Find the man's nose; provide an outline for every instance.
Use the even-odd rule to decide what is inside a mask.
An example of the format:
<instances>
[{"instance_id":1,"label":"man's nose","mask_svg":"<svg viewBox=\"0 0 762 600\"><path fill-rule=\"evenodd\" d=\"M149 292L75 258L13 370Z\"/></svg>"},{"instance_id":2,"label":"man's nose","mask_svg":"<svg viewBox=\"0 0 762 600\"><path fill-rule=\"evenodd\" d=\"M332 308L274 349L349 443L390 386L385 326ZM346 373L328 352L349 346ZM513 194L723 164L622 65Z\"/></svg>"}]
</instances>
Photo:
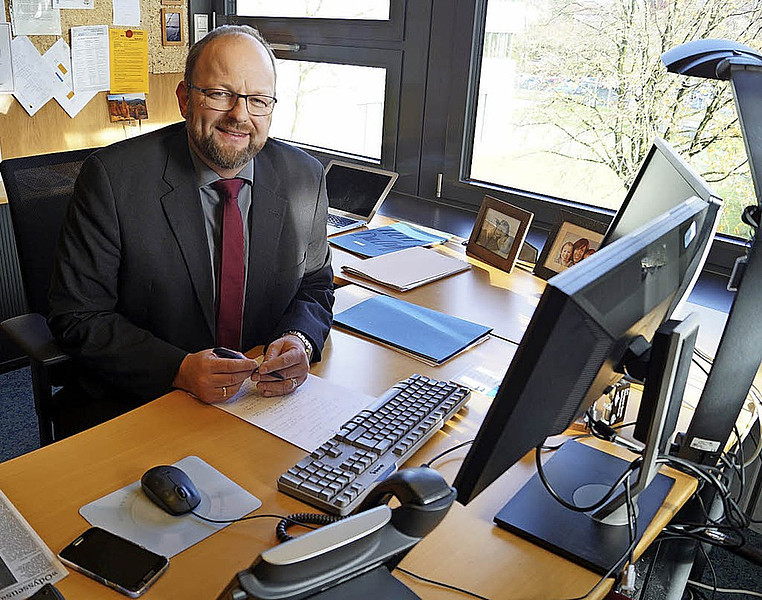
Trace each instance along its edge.
<instances>
[{"instance_id":1,"label":"man's nose","mask_svg":"<svg viewBox=\"0 0 762 600\"><path fill-rule=\"evenodd\" d=\"M249 119L249 115L247 105L247 99L243 97L237 97L235 102L232 108L230 109L229 114L234 117L238 121L246 121Z\"/></svg>"}]
</instances>

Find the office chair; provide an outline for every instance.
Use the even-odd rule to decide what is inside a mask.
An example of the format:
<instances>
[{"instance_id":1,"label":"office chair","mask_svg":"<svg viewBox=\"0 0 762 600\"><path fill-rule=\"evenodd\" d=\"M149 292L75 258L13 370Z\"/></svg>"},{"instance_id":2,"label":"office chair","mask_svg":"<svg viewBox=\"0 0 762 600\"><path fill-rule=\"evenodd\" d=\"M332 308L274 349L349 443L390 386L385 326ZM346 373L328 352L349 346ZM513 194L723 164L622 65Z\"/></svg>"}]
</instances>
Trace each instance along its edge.
<instances>
[{"instance_id":1,"label":"office chair","mask_svg":"<svg viewBox=\"0 0 762 600\"><path fill-rule=\"evenodd\" d=\"M47 325L46 318L49 313L48 292L53 266L53 260L59 234L82 162L94 149L78 150L3 160L0 169L7 193L22 282L28 313L8 319L0 323L0 329L29 357L35 406L38 419L41 445L55 442L53 386L61 386L65 381L69 358L57 345Z\"/></svg>"}]
</instances>

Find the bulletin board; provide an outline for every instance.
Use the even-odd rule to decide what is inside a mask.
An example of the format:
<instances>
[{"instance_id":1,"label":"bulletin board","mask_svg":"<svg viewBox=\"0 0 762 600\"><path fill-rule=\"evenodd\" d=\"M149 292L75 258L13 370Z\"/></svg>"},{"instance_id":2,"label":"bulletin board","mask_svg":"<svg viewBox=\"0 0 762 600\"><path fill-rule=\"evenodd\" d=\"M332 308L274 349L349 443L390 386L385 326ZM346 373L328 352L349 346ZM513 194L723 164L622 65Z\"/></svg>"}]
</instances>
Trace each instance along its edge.
<instances>
[{"instance_id":1,"label":"bulletin board","mask_svg":"<svg viewBox=\"0 0 762 600\"><path fill-rule=\"evenodd\" d=\"M0 94L0 155L3 159L83 148L96 148L182 120L174 91L181 79L188 50L188 0L176 0L172 8L182 10L183 44L162 45L162 7L161 0L140 0L141 18L141 29L148 31L149 91L146 95L148 120L114 123L110 121L106 100L106 92L99 92L73 119L53 100L49 101L31 118L11 94ZM113 25L112 0L96 0L93 10L61 10L61 37L71 45L70 27L85 25ZM59 36L35 35L28 38L42 55L58 40ZM9 0L3 0L6 20L10 21ZM0 185L0 203L4 202L4 191Z\"/></svg>"},{"instance_id":2,"label":"bulletin board","mask_svg":"<svg viewBox=\"0 0 762 600\"><path fill-rule=\"evenodd\" d=\"M178 73L183 72L188 49L187 43L181 46L162 46L161 12L162 6L161 0L140 0L141 28L147 30L149 35L149 73ZM61 20L62 36L67 43L71 43L69 31L72 26L93 25L112 25L112 0L95 0L94 8L90 10L61 10ZM47 51L57 40L58 36L30 36L30 39L41 53ZM185 31L184 39L188 41L188 0L183 1L172 6L181 7L184 15L183 24ZM6 19L10 22L9 0L3 0Z\"/></svg>"}]
</instances>

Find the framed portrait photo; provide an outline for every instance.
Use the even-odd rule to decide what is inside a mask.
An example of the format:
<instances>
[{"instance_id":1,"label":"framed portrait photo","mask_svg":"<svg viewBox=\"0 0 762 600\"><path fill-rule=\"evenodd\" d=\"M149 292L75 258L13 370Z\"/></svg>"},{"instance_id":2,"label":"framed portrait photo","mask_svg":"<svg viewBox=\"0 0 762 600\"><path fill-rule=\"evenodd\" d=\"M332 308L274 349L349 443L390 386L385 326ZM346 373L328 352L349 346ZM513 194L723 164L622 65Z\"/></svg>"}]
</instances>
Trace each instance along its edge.
<instances>
[{"instance_id":1,"label":"framed portrait photo","mask_svg":"<svg viewBox=\"0 0 762 600\"><path fill-rule=\"evenodd\" d=\"M490 196L485 196L478 214L466 248L466 253L507 272L511 271L516 261L520 249L525 239L533 218L533 213L524 210Z\"/></svg>"},{"instance_id":2,"label":"framed portrait photo","mask_svg":"<svg viewBox=\"0 0 762 600\"><path fill-rule=\"evenodd\" d=\"M560 219L551 231L535 266L534 273L540 277L546 280L580 262L598 250L607 228L607 224L562 210Z\"/></svg>"},{"instance_id":3,"label":"framed portrait photo","mask_svg":"<svg viewBox=\"0 0 762 600\"><path fill-rule=\"evenodd\" d=\"M161 9L161 14L162 46L179 46L185 44L185 31L183 15L183 10L180 8L171 8L167 7Z\"/></svg>"}]
</instances>

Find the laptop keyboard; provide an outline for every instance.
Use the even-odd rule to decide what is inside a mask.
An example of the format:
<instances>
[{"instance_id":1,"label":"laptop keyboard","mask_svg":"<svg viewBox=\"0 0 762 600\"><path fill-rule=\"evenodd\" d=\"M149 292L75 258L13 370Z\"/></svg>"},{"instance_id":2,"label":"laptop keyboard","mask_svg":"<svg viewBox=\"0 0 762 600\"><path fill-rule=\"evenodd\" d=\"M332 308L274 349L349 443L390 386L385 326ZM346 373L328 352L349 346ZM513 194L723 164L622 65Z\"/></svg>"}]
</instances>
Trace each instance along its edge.
<instances>
[{"instance_id":1,"label":"laptop keyboard","mask_svg":"<svg viewBox=\"0 0 762 600\"><path fill-rule=\"evenodd\" d=\"M352 218L347 217L330 213L328 213L328 217L327 219L328 225L336 227L343 227L357 222L357 220Z\"/></svg>"},{"instance_id":2,"label":"laptop keyboard","mask_svg":"<svg viewBox=\"0 0 762 600\"><path fill-rule=\"evenodd\" d=\"M446 421L464 405L470 396L469 388L415 374L392 386L372 404L342 426L334 436L279 477L277 484L280 490L329 513L346 515L355 510L376 482L384 479L401 465L444 425Z\"/></svg>"}]
</instances>

